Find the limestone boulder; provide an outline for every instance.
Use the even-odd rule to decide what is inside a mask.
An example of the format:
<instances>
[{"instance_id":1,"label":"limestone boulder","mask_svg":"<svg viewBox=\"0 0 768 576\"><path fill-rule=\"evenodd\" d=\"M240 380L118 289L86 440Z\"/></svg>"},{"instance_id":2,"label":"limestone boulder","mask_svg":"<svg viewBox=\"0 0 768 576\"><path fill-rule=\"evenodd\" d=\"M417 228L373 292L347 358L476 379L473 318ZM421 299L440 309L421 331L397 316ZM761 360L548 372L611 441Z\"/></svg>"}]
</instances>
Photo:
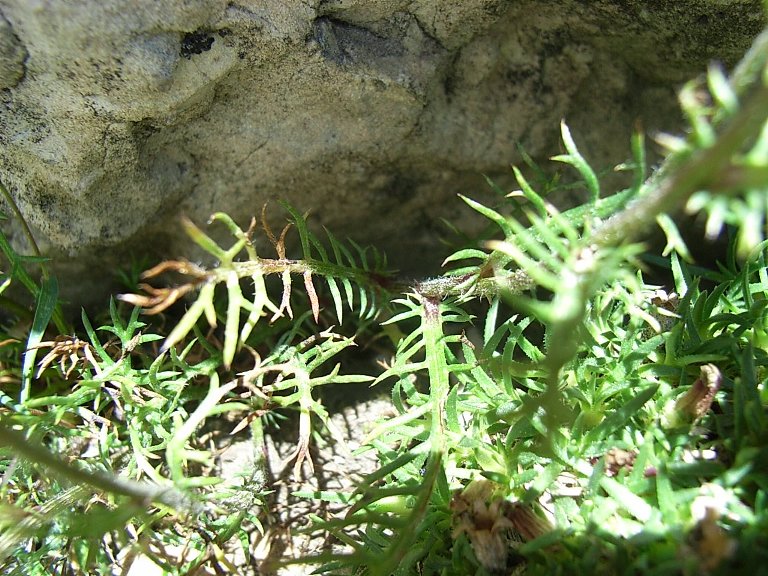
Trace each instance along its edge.
<instances>
[{"instance_id":1,"label":"limestone boulder","mask_svg":"<svg viewBox=\"0 0 768 576\"><path fill-rule=\"evenodd\" d=\"M0 181L9 189L45 251L54 258L65 295L76 305L99 301L113 288L113 272L144 256L148 262L191 253L177 220L181 213L202 224L215 211L226 211L243 225L267 203L284 198L339 235L384 248L395 266L409 273L440 262L443 218L471 228L475 223L456 193L490 199L482 174L509 182L509 165L520 161L519 146L541 161L558 152L558 123L565 117L586 155L604 170L627 158L629 136L638 118L646 129L675 130L680 125L674 91L714 60L733 65L764 24L759 0L652 2L645 0L469 0L445 3L435 0L67 0L0 0ZM3 230L23 247L17 227L6 221Z\"/></svg>"}]
</instances>

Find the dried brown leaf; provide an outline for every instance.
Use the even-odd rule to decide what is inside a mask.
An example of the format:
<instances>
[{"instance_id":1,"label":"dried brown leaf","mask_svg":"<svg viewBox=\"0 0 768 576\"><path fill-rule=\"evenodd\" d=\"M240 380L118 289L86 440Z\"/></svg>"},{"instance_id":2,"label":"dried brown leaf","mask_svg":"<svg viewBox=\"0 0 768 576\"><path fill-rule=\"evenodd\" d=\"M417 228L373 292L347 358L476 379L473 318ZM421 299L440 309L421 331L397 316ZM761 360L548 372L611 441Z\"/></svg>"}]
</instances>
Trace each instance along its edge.
<instances>
[{"instance_id":1,"label":"dried brown leaf","mask_svg":"<svg viewBox=\"0 0 768 576\"><path fill-rule=\"evenodd\" d=\"M141 274L142 279L152 278L169 271L202 279L207 276L207 271L193 263L183 259L181 260L175 260L163 261Z\"/></svg>"},{"instance_id":2,"label":"dried brown leaf","mask_svg":"<svg viewBox=\"0 0 768 576\"><path fill-rule=\"evenodd\" d=\"M168 288L156 288L148 284L140 284L139 287L147 293L147 295L137 294L122 294L118 295L118 299L127 303L144 308L144 313L150 315L157 314L165 310L186 294L196 289L196 283L190 283Z\"/></svg>"},{"instance_id":3,"label":"dried brown leaf","mask_svg":"<svg viewBox=\"0 0 768 576\"><path fill-rule=\"evenodd\" d=\"M303 274L305 288L309 299L314 320L316 324L319 319L320 307L318 298L312 279L312 275L311 271L307 270Z\"/></svg>"},{"instance_id":4,"label":"dried brown leaf","mask_svg":"<svg viewBox=\"0 0 768 576\"><path fill-rule=\"evenodd\" d=\"M290 224L286 224L282 230L279 238L275 246L279 259L284 260L286 259L285 239L289 230L290 230L291 226Z\"/></svg>"},{"instance_id":5,"label":"dried brown leaf","mask_svg":"<svg viewBox=\"0 0 768 576\"><path fill-rule=\"evenodd\" d=\"M79 365L85 366L89 364L98 371L98 365L90 352L90 344L73 336L62 335L57 337L52 341L41 342L33 348L50 348L50 350L39 362L36 377L39 378L43 371L56 362L65 378L69 378L74 370Z\"/></svg>"},{"instance_id":6,"label":"dried brown leaf","mask_svg":"<svg viewBox=\"0 0 768 576\"><path fill-rule=\"evenodd\" d=\"M524 541L530 541L550 532L554 529L548 520L539 515L529 506L519 502L508 505L505 514L512 524L516 532L520 534Z\"/></svg>"},{"instance_id":7,"label":"dried brown leaf","mask_svg":"<svg viewBox=\"0 0 768 576\"><path fill-rule=\"evenodd\" d=\"M275 246L277 245L277 240L273 233L269 224L266 215L267 205L266 203L262 206L261 219L262 229L264 230L265 234L272 245Z\"/></svg>"},{"instance_id":8,"label":"dried brown leaf","mask_svg":"<svg viewBox=\"0 0 768 576\"><path fill-rule=\"evenodd\" d=\"M291 285L291 276L289 270L284 270L281 275L281 279L283 283L283 291L280 305L271 318L269 323L272 323L282 316L283 312L288 314L289 318L293 319L293 312L290 305Z\"/></svg>"}]
</instances>

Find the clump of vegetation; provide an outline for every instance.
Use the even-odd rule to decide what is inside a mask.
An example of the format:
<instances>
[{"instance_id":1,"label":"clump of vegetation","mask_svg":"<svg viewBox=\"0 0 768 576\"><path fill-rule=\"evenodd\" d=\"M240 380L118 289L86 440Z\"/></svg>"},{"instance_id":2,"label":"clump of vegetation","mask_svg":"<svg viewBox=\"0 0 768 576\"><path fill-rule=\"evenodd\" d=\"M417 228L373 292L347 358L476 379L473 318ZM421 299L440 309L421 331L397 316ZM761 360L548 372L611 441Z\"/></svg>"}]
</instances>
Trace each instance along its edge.
<instances>
[{"instance_id":1,"label":"clump of vegetation","mask_svg":"<svg viewBox=\"0 0 768 576\"><path fill-rule=\"evenodd\" d=\"M240 571L223 551L233 538L249 549L249 535L263 526L262 504L271 489L261 451L265 421L289 410L298 414L293 475L311 474L313 432L333 427L318 394L328 384L390 385L394 414L369 431L363 449L375 452L380 467L348 491L303 491L298 496L346 505L343 516L316 516L306 530L326 533L347 549L299 559L326 574L686 574L746 572L768 560L768 356L768 280L765 233L768 208L768 34L763 34L729 78L717 66L682 90L680 99L691 129L685 138L660 137L669 152L665 163L649 176L642 133L632 140L631 186L608 194L563 123L564 153L553 158L573 168L587 196L582 205L560 212L545 195L553 183L514 169L520 190L500 194L494 207L462 199L499 229L496 239L462 247L446 259L444 275L408 283L391 275L380 252L311 231L303 214L285 205L292 223L276 235L263 218L245 231L224 213L211 219L233 233L232 247L221 247L192 222L183 223L190 237L217 261L208 268L182 260L164 262L145 272L134 293L120 296L96 324L83 313L82 332L72 331L58 311L56 281L45 273L45 259L19 255L0 233L7 265L0 281L0 296L12 284L29 291L36 302L32 315L8 298L0 341L2 480L0 555L9 574L107 573L142 553L170 574L191 574L203 566L221 573ZM216 477L213 451L200 430L224 415L252 433L256 458L238 483ZM695 266L673 218L683 209L705 220L704 239L728 238L723 257L706 266ZM341 363L345 349L380 336L392 345L386 367L349 373ZM659 255L642 243L657 223L668 242ZM655 286L643 279L650 267L667 271L670 285ZM179 308L183 298L189 305L171 326L152 320ZM257 232L272 244L274 257L257 254ZM301 256L289 257L287 237L297 232ZM36 266L44 271L39 282L25 268ZM166 274L176 275L176 283L156 283Z\"/></svg>"}]
</instances>

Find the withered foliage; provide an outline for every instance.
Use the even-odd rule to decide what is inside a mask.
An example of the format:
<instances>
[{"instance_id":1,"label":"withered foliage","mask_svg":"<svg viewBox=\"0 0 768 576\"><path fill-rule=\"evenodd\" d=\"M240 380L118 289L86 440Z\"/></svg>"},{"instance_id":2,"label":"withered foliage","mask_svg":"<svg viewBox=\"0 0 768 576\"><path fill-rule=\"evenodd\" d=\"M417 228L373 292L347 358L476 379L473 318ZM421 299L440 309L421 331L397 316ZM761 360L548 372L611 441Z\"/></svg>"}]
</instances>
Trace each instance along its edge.
<instances>
[{"instance_id":1,"label":"withered foliage","mask_svg":"<svg viewBox=\"0 0 768 576\"><path fill-rule=\"evenodd\" d=\"M458 538L462 534L466 534L478 561L485 569L494 574L507 573L510 550L514 542L527 542L550 532L553 528L549 521L536 513L531 506L518 502L510 502L497 493L495 484L486 480L474 480L465 489L454 494L450 506L453 516L453 539Z\"/></svg>"},{"instance_id":2,"label":"withered foliage","mask_svg":"<svg viewBox=\"0 0 768 576\"><path fill-rule=\"evenodd\" d=\"M36 377L38 378L48 368L56 362L65 378L69 379L75 369L79 366L91 366L96 372L100 371L99 364L93 354L90 344L74 336L59 335L53 340L39 343L35 348L51 348L39 363Z\"/></svg>"},{"instance_id":3,"label":"withered foliage","mask_svg":"<svg viewBox=\"0 0 768 576\"><path fill-rule=\"evenodd\" d=\"M712 364L707 364L700 367L700 374L698 379L694 383L689 390L678 399L675 404L675 409L681 416L694 423L703 417L710 409L716 394L720 387L722 380L722 376L720 370Z\"/></svg>"},{"instance_id":4,"label":"withered foliage","mask_svg":"<svg viewBox=\"0 0 768 576\"><path fill-rule=\"evenodd\" d=\"M119 299L133 305L143 308L145 313L152 315L161 313L186 294L194 290L209 279L209 272L186 260L171 260L162 262L141 274L141 280L152 279L169 272L174 272L190 278L188 282L176 286L164 288L157 288L147 283L142 283L138 285L146 294L120 294Z\"/></svg>"}]
</instances>

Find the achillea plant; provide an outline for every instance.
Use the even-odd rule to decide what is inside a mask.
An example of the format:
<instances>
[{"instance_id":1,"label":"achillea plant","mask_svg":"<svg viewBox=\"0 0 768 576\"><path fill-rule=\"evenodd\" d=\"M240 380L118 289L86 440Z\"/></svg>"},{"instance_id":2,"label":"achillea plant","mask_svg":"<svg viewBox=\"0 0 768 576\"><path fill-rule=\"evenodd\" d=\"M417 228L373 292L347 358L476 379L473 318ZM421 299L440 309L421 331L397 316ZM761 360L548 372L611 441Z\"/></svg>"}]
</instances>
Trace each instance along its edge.
<instances>
[{"instance_id":1,"label":"achillea plant","mask_svg":"<svg viewBox=\"0 0 768 576\"><path fill-rule=\"evenodd\" d=\"M220 572L238 571L221 551L232 538L248 543L249 532L260 527L259 503L270 488L264 460L257 457L240 484L224 486L213 473L211 449L199 440L203 423L226 413L237 421L235 431L249 427L260 455L264 420L288 410L299 414L292 474L311 473L312 433L321 427L336 433L318 392L328 384L391 386L393 414L369 431L363 451L375 451L380 467L348 491L302 491L297 496L346 504L345 515L316 517L306 531L327 533L348 549L299 559L331 574L737 573L765 563L768 487L766 368L768 343L765 219L768 206L768 34L763 34L729 78L718 67L683 89L680 98L691 128L686 138L662 137L670 152L663 166L648 176L642 134L633 137L630 187L608 194L564 123L561 130L565 153L552 159L574 168L588 199L575 209L559 211L518 168L514 170L520 189L501 196L495 208L462 198L498 228L498 238L462 248L446 258L443 276L408 283L392 276L379 252L312 232L303 215L286 204L291 224L276 235L263 220L244 231L224 213L212 218L233 233L233 246L221 247L191 221L184 228L218 263L209 269L181 260L164 262L145 272L140 292L120 296L98 329L83 315L84 333L74 338L57 313L55 282L44 276L39 284L24 270L25 260L0 236L9 267L0 287L19 282L38 300L26 343L7 335L1 338L4 386L1 439L5 449L0 557L17 573L104 572L143 551L168 573L192 573L205 564ZM730 251L719 261L694 266L673 218L681 209L703 215L706 238L728 235ZM348 374L340 362L356 341L380 332L393 344L385 368ZM168 313L184 299L189 305L169 331L149 325L151 314ZM661 254L648 253L642 239L658 223L668 240ZM655 286L644 279L650 266L666 270L670 285ZM268 239L275 254L265 258L256 251L255 233ZM287 234L297 232L301 255L289 258ZM157 284L165 272L182 278L176 285ZM162 552L173 543L183 548L173 560ZM45 336L50 319L56 320L58 336Z\"/></svg>"}]
</instances>

